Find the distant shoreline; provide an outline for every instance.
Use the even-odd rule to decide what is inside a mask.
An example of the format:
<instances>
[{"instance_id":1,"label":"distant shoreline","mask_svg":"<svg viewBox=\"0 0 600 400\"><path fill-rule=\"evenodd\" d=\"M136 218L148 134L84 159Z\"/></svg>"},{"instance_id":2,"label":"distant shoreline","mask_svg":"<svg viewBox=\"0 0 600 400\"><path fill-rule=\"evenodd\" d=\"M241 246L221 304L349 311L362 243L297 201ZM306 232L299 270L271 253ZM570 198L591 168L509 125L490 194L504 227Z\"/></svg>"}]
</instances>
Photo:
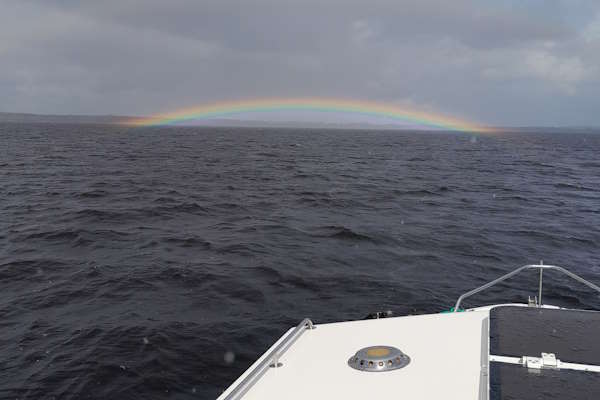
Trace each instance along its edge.
<instances>
[{"instance_id":1,"label":"distant shoreline","mask_svg":"<svg viewBox=\"0 0 600 400\"><path fill-rule=\"evenodd\" d=\"M306 122L298 121L270 121L223 119L211 119L200 122L176 125L182 127L208 127L241 128L293 128L316 129L342 129L371 130L387 130L436 132L445 131L417 126L410 126L383 124L353 123ZM0 123L25 124L33 123L46 124L81 124L127 126L135 126L130 122L141 118L136 116L102 115L65 115L0 112ZM562 127L527 126L523 127L494 127L497 131L506 132L561 132L568 131L574 133L600 133L600 127L588 127L566 126Z\"/></svg>"}]
</instances>

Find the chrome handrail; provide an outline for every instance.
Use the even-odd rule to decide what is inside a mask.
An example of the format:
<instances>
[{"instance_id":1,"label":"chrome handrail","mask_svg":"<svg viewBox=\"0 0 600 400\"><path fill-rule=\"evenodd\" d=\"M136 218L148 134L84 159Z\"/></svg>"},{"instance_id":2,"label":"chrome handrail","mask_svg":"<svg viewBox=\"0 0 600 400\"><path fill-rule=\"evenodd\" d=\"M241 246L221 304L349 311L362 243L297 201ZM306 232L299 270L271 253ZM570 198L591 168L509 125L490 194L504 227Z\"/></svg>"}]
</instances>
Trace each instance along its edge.
<instances>
[{"instance_id":1,"label":"chrome handrail","mask_svg":"<svg viewBox=\"0 0 600 400\"><path fill-rule=\"evenodd\" d=\"M547 265L541 263L537 265L532 264L523 266L494 280L461 295L457 300L454 308L454 312L457 312L463 300L475 294L480 292L516 275L525 270L532 269L539 269L540 273L539 278L538 306L542 304L542 285L543 271L547 269L550 270L556 270L582 283L600 293L600 287L569 271L559 266Z\"/></svg>"},{"instance_id":2,"label":"chrome handrail","mask_svg":"<svg viewBox=\"0 0 600 400\"><path fill-rule=\"evenodd\" d=\"M282 342L274 349L226 396L223 400L236 400L241 398L262 376L270 368L276 368L283 365L278 361L281 357L290 347L306 330L310 330L315 328L312 321L310 319L306 318L299 323L290 334L288 334Z\"/></svg>"}]
</instances>

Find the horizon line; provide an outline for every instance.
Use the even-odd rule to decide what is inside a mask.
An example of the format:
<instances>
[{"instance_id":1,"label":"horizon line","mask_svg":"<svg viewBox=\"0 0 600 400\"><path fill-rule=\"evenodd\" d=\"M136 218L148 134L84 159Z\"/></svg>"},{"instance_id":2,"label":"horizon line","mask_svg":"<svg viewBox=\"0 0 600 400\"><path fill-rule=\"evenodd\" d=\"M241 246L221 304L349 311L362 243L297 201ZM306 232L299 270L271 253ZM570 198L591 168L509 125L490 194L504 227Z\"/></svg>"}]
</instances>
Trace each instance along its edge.
<instances>
[{"instance_id":1,"label":"horizon line","mask_svg":"<svg viewBox=\"0 0 600 400\"><path fill-rule=\"evenodd\" d=\"M23 111L0 111L0 123L14 123L22 121L3 121L1 117L11 115L16 116L20 115L24 116L39 117L62 118L66 119L73 118L87 118L91 119L96 118L100 119L104 118L118 120L114 121L90 122L96 124L135 126L128 122L132 119L148 118L148 116L140 115L127 115L108 113L97 114L85 113L43 113ZM256 125L261 123L272 124L293 124L300 128L302 124L313 125L366 125L372 127L387 127L402 130L410 130L439 131L444 129L427 129L411 126L396 125L392 123L354 122L301 121L295 120L286 120L278 121L265 119L255 120L236 118L214 118L201 120L206 122L215 121L224 122L229 121L236 123L249 123L254 126L247 127L259 127ZM600 125L530 125L490 125L486 127L495 130L511 129L600 129ZM201 124L196 121L195 123L183 124L178 124L173 126L198 127L218 127L210 124ZM42 120L37 123L44 123Z\"/></svg>"}]
</instances>

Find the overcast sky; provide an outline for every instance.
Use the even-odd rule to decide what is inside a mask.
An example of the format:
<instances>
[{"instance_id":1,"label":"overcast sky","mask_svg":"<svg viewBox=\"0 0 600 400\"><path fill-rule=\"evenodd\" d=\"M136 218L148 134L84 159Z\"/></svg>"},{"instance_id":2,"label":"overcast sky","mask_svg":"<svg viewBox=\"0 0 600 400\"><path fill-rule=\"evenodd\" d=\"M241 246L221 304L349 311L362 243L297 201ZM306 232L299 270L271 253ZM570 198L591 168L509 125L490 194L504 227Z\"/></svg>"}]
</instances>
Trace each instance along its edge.
<instances>
[{"instance_id":1,"label":"overcast sky","mask_svg":"<svg viewBox=\"0 0 600 400\"><path fill-rule=\"evenodd\" d=\"M371 100L408 105L419 110L436 110L452 115L496 125L600 125L600 1L566 1L368 0L217 0L213 1L191 0L0 0L0 111L45 113L130 114L151 114L218 100L279 96L292 97L319 96Z\"/></svg>"}]
</instances>

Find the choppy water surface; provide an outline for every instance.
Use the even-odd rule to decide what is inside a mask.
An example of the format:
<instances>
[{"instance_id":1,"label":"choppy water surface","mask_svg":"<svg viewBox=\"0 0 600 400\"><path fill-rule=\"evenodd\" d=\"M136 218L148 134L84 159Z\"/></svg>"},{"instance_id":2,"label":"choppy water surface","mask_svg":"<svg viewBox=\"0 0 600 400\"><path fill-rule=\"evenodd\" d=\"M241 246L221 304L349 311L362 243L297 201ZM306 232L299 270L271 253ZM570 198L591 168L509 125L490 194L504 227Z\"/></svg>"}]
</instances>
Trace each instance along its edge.
<instances>
[{"instance_id":1,"label":"choppy water surface","mask_svg":"<svg viewBox=\"0 0 600 400\"><path fill-rule=\"evenodd\" d=\"M561 265L600 283L600 135L570 134L505 134L473 137L464 134L399 132L180 128L127 129L111 127L63 125L0 125L0 398L20 399L133 398L213 399L288 328L307 315L317 322L358 319L375 310L392 309L398 314L434 312L449 308L460 293L523 264L541 260ZM575 282L547 277L546 300L555 304L586 308L600 307L600 300ZM518 281L474 298L467 306L488 302L523 301L535 292L534 273Z\"/></svg>"}]
</instances>

